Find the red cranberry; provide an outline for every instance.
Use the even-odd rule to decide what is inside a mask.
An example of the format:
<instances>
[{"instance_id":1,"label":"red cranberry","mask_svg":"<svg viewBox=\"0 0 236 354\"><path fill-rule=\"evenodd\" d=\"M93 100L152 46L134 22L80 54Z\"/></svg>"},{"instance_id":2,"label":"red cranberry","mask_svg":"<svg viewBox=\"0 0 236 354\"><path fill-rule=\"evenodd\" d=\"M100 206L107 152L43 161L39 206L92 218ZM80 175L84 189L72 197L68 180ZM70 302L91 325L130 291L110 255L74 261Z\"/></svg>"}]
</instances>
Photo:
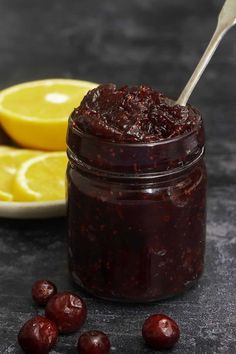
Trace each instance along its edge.
<instances>
[{"instance_id":1,"label":"red cranberry","mask_svg":"<svg viewBox=\"0 0 236 354\"><path fill-rule=\"evenodd\" d=\"M46 304L51 297L57 293L57 289L55 285L51 282L46 280L39 280L35 282L32 288L32 296L34 300L38 305L42 306L46 305Z\"/></svg>"},{"instance_id":2,"label":"red cranberry","mask_svg":"<svg viewBox=\"0 0 236 354\"><path fill-rule=\"evenodd\" d=\"M68 333L73 332L79 330L84 323L86 319L87 315L87 308L85 303L82 298L75 294L68 292L62 292L64 293L59 293L53 296L48 302L46 306L45 312L46 316L57 324L60 333Z\"/></svg>"},{"instance_id":3,"label":"red cranberry","mask_svg":"<svg viewBox=\"0 0 236 354\"><path fill-rule=\"evenodd\" d=\"M89 331L82 334L79 339L77 349L78 347L78 353L81 354L108 354L110 350L110 342L107 336L107 335L100 331Z\"/></svg>"},{"instance_id":4,"label":"red cranberry","mask_svg":"<svg viewBox=\"0 0 236 354\"><path fill-rule=\"evenodd\" d=\"M18 342L22 349L26 354L47 354L56 343L58 336L58 330L55 324L50 320L44 317L40 316L36 316L25 323L19 332L18 337Z\"/></svg>"},{"instance_id":5,"label":"red cranberry","mask_svg":"<svg viewBox=\"0 0 236 354\"><path fill-rule=\"evenodd\" d=\"M176 344L178 340L180 335L180 331L178 326L176 322L168 316L161 314L157 314L151 316L144 322L142 330L142 334L145 341L149 346L157 350L166 349L170 348Z\"/></svg>"}]
</instances>

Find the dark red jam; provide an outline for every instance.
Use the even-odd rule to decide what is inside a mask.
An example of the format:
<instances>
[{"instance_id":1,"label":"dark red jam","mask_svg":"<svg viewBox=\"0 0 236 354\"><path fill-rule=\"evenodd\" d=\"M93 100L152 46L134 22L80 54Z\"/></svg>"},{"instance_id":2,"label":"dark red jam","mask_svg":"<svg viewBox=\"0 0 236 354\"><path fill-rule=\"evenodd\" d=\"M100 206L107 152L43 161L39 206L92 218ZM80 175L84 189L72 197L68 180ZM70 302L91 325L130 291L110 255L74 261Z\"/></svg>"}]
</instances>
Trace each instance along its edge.
<instances>
[{"instance_id":1,"label":"dark red jam","mask_svg":"<svg viewBox=\"0 0 236 354\"><path fill-rule=\"evenodd\" d=\"M173 102L162 95L147 87L116 89L115 85L105 85L88 93L80 107L73 112L70 118L67 138L69 162L67 173L68 181L69 264L73 279L90 293L107 299L140 302L161 299L181 293L194 284L203 271L205 242L206 210L206 173L204 161L204 130L200 114L192 107L173 106Z\"/></svg>"},{"instance_id":2,"label":"dark red jam","mask_svg":"<svg viewBox=\"0 0 236 354\"><path fill-rule=\"evenodd\" d=\"M198 127L202 123L200 114L194 108L189 105L185 107L177 105L173 105L174 102L160 93L153 90L149 86L131 87L126 86L119 88L112 84L102 85L89 92L82 101L80 106L72 112L72 118L74 126L87 133L117 142L154 142L175 137L191 131Z\"/></svg>"}]
</instances>

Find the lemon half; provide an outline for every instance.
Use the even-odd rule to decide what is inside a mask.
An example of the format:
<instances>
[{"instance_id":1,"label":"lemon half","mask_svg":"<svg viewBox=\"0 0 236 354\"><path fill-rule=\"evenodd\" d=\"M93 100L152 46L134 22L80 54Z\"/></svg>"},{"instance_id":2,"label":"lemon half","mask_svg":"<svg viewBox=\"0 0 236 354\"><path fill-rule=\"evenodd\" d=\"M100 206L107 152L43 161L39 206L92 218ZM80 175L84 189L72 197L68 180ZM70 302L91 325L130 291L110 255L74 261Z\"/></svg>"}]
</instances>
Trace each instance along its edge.
<instances>
[{"instance_id":1,"label":"lemon half","mask_svg":"<svg viewBox=\"0 0 236 354\"><path fill-rule=\"evenodd\" d=\"M96 87L96 83L78 80L62 79L50 79L48 80L34 81L13 86L0 92L0 120L3 128L12 139L20 145L24 147L45 150L65 150L66 146L66 134L68 118L74 108L78 106L85 95L88 91Z\"/></svg>"}]
</instances>

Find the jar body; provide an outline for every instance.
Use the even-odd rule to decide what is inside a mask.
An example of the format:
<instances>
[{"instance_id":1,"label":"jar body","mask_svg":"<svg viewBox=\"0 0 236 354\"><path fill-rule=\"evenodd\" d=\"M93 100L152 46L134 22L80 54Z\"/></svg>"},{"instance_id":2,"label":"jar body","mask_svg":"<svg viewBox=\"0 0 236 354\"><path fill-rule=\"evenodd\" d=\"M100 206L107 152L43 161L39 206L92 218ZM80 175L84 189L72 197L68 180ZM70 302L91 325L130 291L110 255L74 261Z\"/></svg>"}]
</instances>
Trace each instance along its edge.
<instances>
[{"instance_id":1,"label":"jar body","mask_svg":"<svg viewBox=\"0 0 236 354\"><path fill-rule=\"evenodd\" d=\"M107 299L132 302L143 302L161 299L176 295L183 292L196 282L202 273L204 262L206 223L206 171L203 156L198 157L189 167L180 170L176 173L152 174L151 178L136 177L125 179L124 175L111 177L92 173L85 168L81 168L69 153L70 160L67 171L68 185L68 223L69 227L68 246L70 272L75 282L94 295Z\"/></svg>"}]
</instances>

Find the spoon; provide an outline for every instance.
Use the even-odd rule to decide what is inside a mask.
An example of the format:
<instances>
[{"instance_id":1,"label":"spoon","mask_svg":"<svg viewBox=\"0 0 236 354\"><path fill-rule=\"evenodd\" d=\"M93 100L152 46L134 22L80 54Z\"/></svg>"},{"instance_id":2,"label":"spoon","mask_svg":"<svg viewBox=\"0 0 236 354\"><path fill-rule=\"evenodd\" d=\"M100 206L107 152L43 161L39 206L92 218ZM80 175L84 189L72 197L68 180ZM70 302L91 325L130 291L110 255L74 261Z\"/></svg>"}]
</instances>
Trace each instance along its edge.
<instances>
[{"instance_id":1,"label":"spoon","mask_svg":"<svg viewBox=\"0 0 236 354\"><path fill-rule=\"evenodd\" d=\"M185 106L189 98L195 87L202 75L204 71L211 59L226 32L232 27L236 24L236 0L226 0L224 5L219 15L216 29L211 39L209 44L202 57L200 61L192 75L181 94L175 104Z\"/></svg>"}]
</instances>

